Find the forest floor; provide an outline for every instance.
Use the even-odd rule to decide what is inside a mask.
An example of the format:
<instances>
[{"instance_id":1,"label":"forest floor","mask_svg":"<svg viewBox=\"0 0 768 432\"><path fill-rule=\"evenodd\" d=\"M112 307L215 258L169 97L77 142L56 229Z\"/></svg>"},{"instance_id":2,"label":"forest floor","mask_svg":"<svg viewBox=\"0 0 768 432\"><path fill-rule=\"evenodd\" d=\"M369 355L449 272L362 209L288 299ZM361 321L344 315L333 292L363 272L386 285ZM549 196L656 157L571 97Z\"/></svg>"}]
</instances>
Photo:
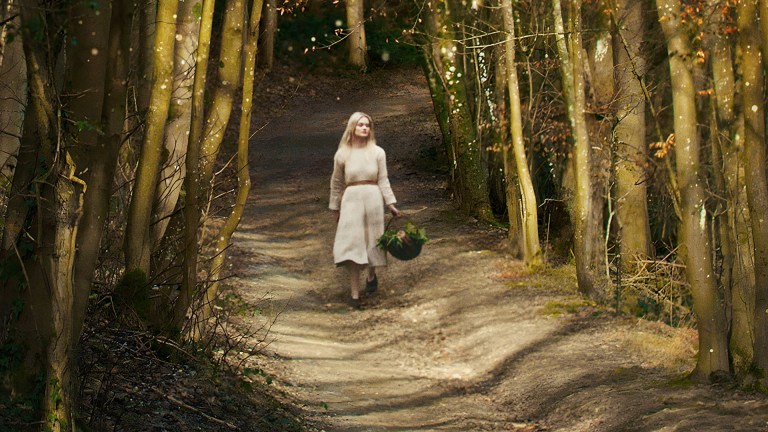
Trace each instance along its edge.
<instances>
[{"instance_id":1,"label":"forest floor","mask_svg":"<svg viewBox=\"0 0 768 432\"><path fill-rule=\"evenodd\" d=\"M381 70L365 75L304 75L287 68L270 74L278 86L256 98L256 107L269 107L253 118L258 131L251 151L253 185L248 207L229 253L233 277L226 281L229 299L243 306L230 320L241 329L256 328L251 344L262 346L260 354L242 359L257 382L271 381L270 388L301 417L302 428L312 431L448 430L453 431L768 431L768 398L722 386L691 385L683 379L694 363L696 332L621 315L583 300L577 293L573 268L567 264L532 273L505 252L505 231L462 215L452 203L444 172L436 170L435 153L440 137L424 78L415 70ZM379 144L387 151L390 178L401 211L427 230L430 240L415 261L391 261L379 274L380 290L364 297L362 311L346 307L349 280L343 269L334 267L331 254L335 225L327 206L332 158L349 114L360 109L372 115Z\"/></svg>"}]
</instances>

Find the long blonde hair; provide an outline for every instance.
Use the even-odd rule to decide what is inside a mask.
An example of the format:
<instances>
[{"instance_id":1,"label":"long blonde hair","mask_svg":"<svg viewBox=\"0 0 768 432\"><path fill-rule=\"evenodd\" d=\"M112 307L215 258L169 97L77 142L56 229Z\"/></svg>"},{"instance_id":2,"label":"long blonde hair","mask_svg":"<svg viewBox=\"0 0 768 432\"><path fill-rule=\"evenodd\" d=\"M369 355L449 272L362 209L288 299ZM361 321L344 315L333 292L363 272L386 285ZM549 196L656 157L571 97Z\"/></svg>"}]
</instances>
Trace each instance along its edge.
<instances>
[{"instance_id":1,"label":"long blonde hair","mask_svg":"<svg viewBox=\"0 0 768 432\"><path fill-rule=\"evenodd\" d=\"M370 130L365 147L371 147L376 146L376 141L374 131L374 125L371 116L362 112L354 112L349 119L345 130L340 141L338 149L341 150L345 148L351 148L353 138L356 126L360 119L364 117L369 120Z\"/></svg>"}]
</instances>

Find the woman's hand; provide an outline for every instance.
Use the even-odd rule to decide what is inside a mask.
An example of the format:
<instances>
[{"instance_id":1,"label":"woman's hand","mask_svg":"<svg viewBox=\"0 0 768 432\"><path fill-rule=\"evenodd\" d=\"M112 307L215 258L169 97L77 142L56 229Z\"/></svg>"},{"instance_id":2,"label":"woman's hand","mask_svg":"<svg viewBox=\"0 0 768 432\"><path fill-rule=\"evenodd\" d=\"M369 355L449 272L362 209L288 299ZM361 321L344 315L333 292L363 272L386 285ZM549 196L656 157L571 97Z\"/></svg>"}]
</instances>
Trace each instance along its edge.
<instances>
[{"instance_id":1,"label":"woman's hand","mask_svg":"<svg viewBox=\"0 0 768 432\"><path fill-rule=\"evenodd\" d=\"M393 205L389 205L388 207L392 215L396 218L402 217L401 216L401 212Z\"/></svg>"}]
</instances>

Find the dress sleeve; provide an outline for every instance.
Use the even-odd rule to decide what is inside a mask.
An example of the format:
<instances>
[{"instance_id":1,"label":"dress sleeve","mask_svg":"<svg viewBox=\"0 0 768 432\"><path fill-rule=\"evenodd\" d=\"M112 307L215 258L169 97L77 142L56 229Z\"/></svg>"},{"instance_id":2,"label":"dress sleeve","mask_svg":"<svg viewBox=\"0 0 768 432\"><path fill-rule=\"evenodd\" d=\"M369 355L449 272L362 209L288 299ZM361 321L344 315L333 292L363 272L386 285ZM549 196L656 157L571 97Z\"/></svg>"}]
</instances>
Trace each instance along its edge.
<instances>
[{"instance_id":1,"label":"dress sleeve","mask_svg":"<svg viewBox=\"0 0 768 432\"><path fill-rule=\"evenodd\" d=\"M397 202L389 182L386 161L386 156L385 152L382 148L377 156L378 170L378 185L380 189L386 205L394 204Z\"/></svg>"},{"instance_id":2,"label":"dress sleeve","mask_svg":"<svg viewBox=\"0 0 768 432\"><path fill-rule=\"evenodd\" d=\"M332 176L330 182L330 192L329 209L334 210L339 210L340 206L341 198L344 187L344 164L337 152L334 158L334 167Z\"/></svg>"}]
</instances>

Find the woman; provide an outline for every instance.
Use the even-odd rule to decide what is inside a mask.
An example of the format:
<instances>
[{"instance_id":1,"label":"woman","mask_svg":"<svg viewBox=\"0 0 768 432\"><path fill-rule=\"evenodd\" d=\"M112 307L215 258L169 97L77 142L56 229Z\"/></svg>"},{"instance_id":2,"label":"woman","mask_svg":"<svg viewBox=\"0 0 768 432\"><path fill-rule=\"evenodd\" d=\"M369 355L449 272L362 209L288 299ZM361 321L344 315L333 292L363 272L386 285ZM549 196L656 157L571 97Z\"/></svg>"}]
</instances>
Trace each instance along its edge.
<instances>
[{"instance_id":1,"label":"woman","mask_svg":"<svg viewBox=\"0 0 768 432\"><path fill-rule=\"evenodd\" d=\"M399 217L400 213L394 205L396 200L389 183L384 150L376 144L371 117L363 112L355 112L350 117L334 158L334 169L330 184L330 199L329 208L334 211L336 220L338 224L333 248L334 262L347 268L350 276L350 287L351 291L350 306L360 309L360 274L363 267L367 266L368 271L366 290L370 292L375 291L378 285L376 267L386 265L386 253L377 247L377 241L384 231L384 204L388 207L394 217Z\"/></svg>"}]
</instances>

